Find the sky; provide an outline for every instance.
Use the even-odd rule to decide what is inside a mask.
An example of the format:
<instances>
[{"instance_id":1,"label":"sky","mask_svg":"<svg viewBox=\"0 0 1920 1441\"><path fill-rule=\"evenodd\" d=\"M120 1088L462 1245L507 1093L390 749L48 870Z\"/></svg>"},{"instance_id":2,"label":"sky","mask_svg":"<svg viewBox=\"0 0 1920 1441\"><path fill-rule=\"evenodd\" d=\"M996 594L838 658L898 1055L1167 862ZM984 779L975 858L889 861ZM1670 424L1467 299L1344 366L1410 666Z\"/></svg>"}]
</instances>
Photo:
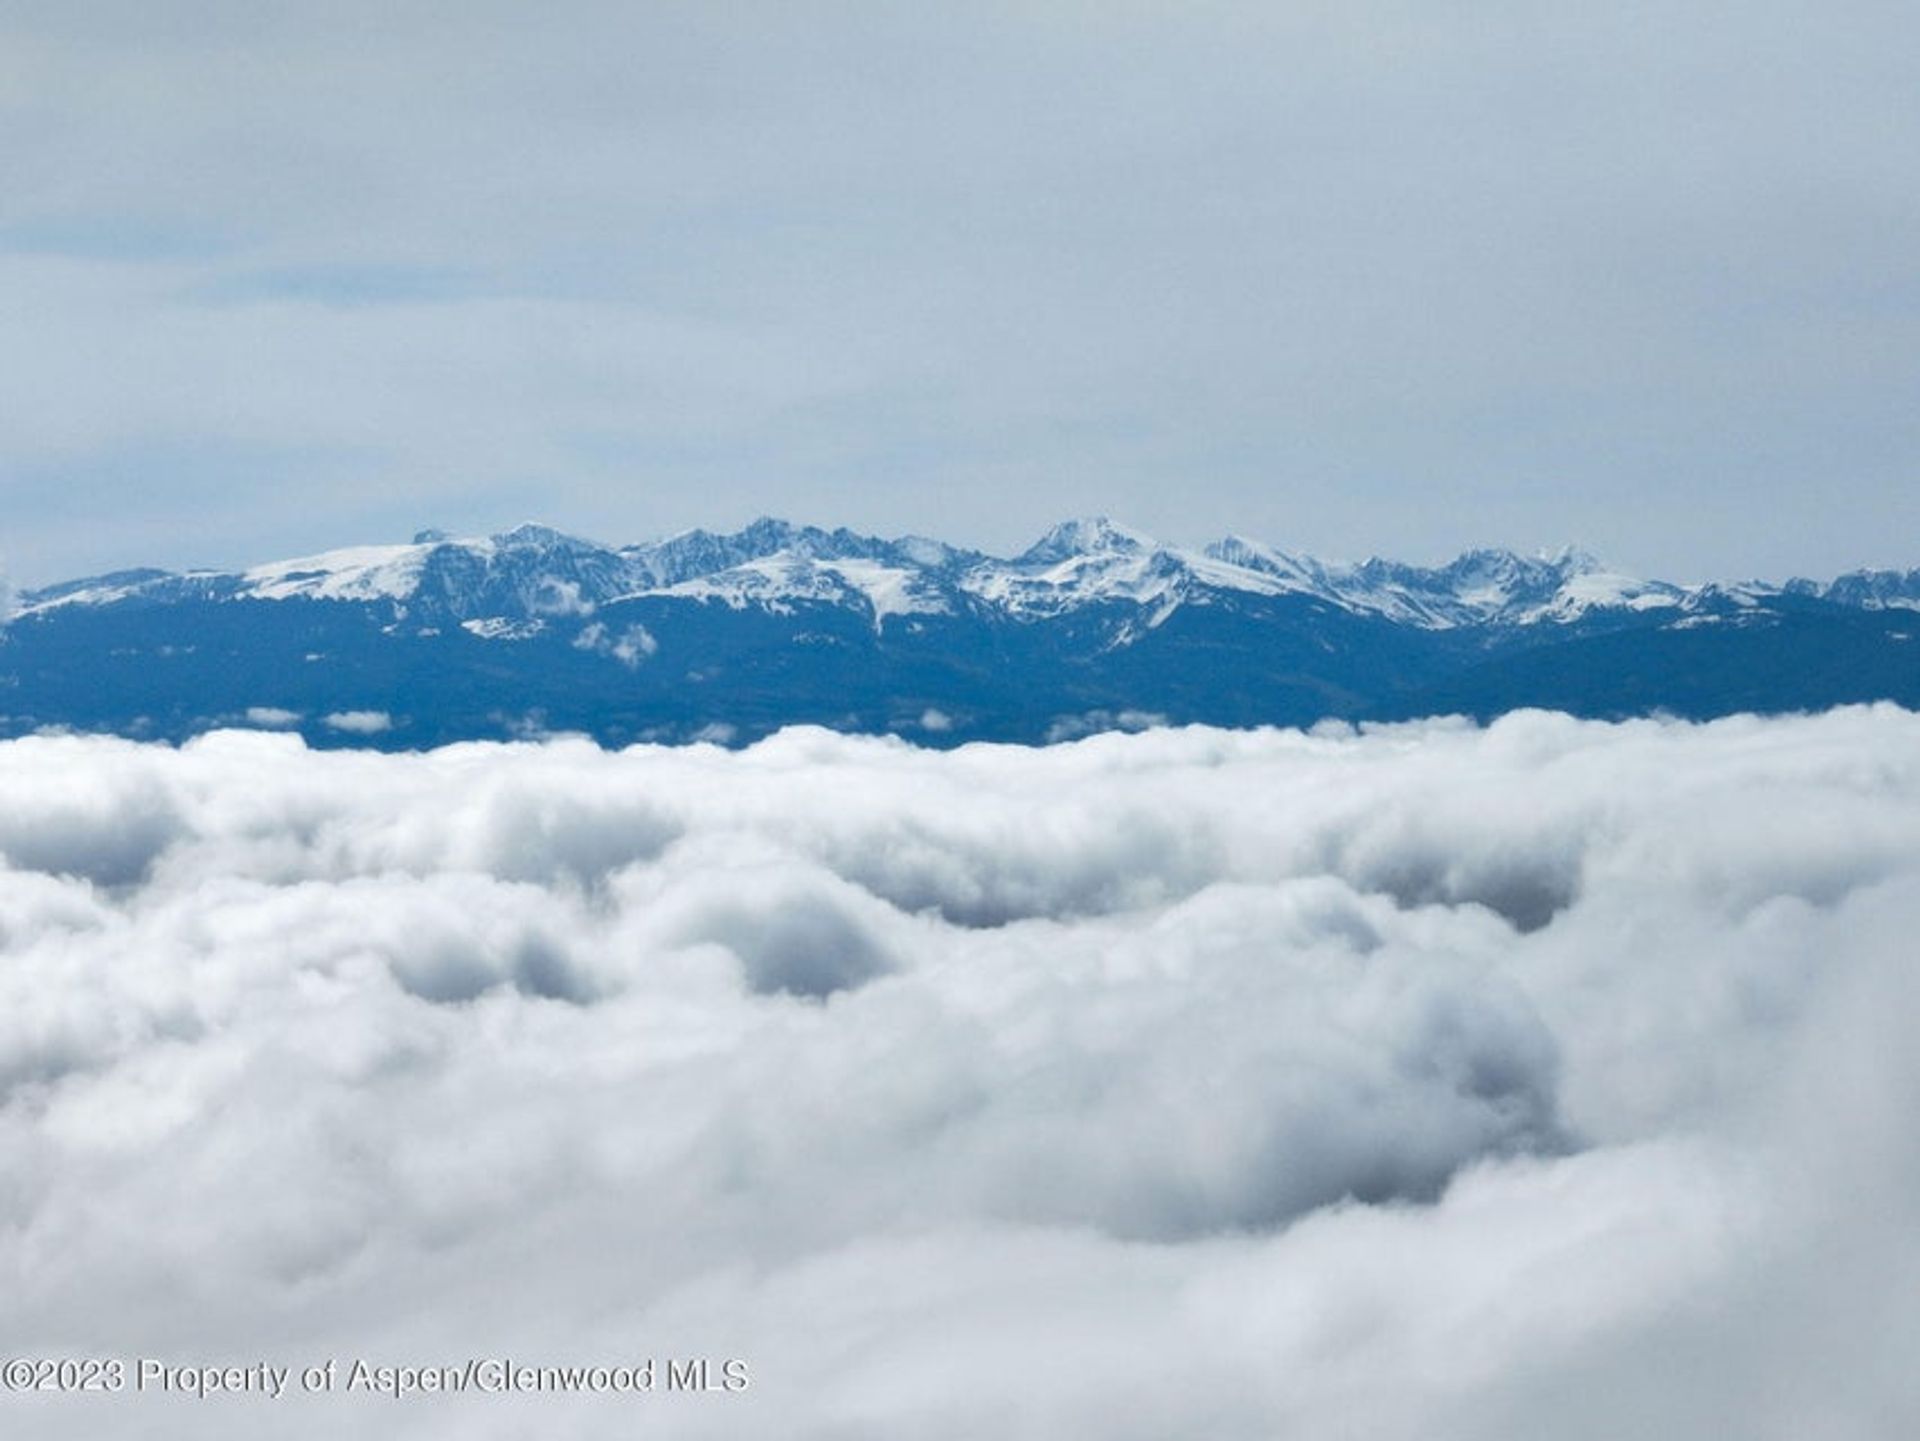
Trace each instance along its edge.
<instances>
[{"instance_id":1,"label":"sky","mask_svg":"<svg viewBox=\"0 0 1920 1441\"><path fill-rule=\"evenodd\" d=\"M746 750L553 743L308 753L296 736L226 730L176 747L58 734L0 743L0 1354L243 1366L607 1365L687 1356L744 1362L750 1389L725 1396L380 1398L342 1389L281 1398L0 1394L9 1435L57 1438L603 1438L823 1441L1365 1437L1365 1441L1902 1438L1920 1433L1920 1076L1912 938L1920 921L1920 716L1885 705L1766 720L1589 722L1539 712L1364 730L1172 730L946 752L798 727Z\"/></svg>"},{"instance_id":2,"label":"sky","mask_svg":"<svg viewBox=\"0 0 1920 1441\"><path fill-rule=\"evenodd\" d=\"M1884 3L1511 4L794 4L47 3L13 0L0 20L0 564L23 585L138 563L227 566L439 528L477 534L534 518L613 543L774 515L1014 551L1063 516L1103 512L1177 543L1238 532L1327 557L1439 560L1472 545L1585 546L1627 570L1683 581L1920 565L1920 11Z\"/></svg>"}]
</instances>

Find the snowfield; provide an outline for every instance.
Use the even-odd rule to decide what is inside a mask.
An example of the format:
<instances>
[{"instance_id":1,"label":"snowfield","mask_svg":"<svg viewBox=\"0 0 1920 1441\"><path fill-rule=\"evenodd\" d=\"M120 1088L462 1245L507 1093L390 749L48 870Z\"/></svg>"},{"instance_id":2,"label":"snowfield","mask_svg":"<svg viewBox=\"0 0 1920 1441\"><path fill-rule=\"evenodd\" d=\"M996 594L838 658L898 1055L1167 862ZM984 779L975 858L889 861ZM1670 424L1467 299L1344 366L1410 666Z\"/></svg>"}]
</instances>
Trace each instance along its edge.
<instances>
[{"instance_id":1,"label":"snowfield","mask_svg":"<svg viewBox=\"0 0 1920 1441\"><path fill-rule=\"evenodd\" d=\"M240 1365L633 1364L646 1358L745 1362L746 1390L625 1396L0 1396L9 1435L243 1436L893 1438L1889 1437L1920 1434L1920 1046L1920 716L1885 706L1766 721L1592 723L1521 711L1484 729L1447 721L1355 731L1154 730L1038 749L976 745L948 751L797 729L743 750L473 744L409 755L310 751L292 734L222 731L177 748L56 735L0 744L0 1353Z\"/></svg>"}]
</instances>

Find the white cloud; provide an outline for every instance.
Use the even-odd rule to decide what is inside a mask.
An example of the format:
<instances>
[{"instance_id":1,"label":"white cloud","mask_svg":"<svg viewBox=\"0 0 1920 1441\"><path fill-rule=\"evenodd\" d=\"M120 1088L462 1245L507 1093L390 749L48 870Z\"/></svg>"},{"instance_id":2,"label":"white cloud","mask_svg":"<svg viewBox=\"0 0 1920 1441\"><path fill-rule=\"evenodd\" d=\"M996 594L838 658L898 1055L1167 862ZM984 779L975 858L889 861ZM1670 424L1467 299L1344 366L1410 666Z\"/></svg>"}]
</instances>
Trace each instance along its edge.
<instances>
[{"instance_id":1,"label":"white cloud","mask_svg":"<svg viewBox=\"0 0 1920 1441\"><path fill-rule=\"evenodd\" d=\"M565 616L569 615L590 616L596 608L591 600L583 598L580 583L548 578L542 582L539 592L532 601L532 609L538 613Z\"/></svg>"},{"instance_id":2,"label":"white cloud","mask_svg":"<svg viewBox=\"0 0 1920 1441\"><path fill-rule=\"evenodd\" d=\"M1125 732L1133 732L1165 726L1169 718L1163 714L1128 708L1117 713L1098 708L1080 715L1058 717L1049 727L1046 737L1049 743L1078 739L1086 736L1116 729Z\"/></svg>"},{"instance_id":3,"label":"white cloud","mask_svg":"<svg viewBox=\"0 0 1920 1441\"><path fill-rule=\"evenodd\" d=\"M630 669L636 668L642 661L655 655L659 648L657 639L643 625L629 624L616 636L602 622L593 622L583 628L572 644L575 648L609 656Z\"/></svg>"},{"instance_id":4,"label":"white cloud","mask_svg":"<svg viewBox=\"0 0 1920 1441\"><path fill-rule=\"evenodd\" d=\"M333 729L353 734L370 735L384 732L392 728L392 719L388 712L377 710L363 709L331 712L323 717L324 724Z\"/></svg>"},{"instance_id":5,"label":"white cloud","mask_svg":"<svg viewBox=\"0 0 1920 1441\"><path fill-rule=\"evenodd\" d=\"M274 729L283 728L294 725L301 719L301 713L280 707L262 706L248 707L245 713L245 719L249 725Z\"/></svg>"},{"instance_id":6,"label":"white cloud","mask_svg":"<svg viewBox=\"0 0 1920 1441\"><path fill-rule=\"evenodd\" d=\"M294 735L228 731L177 748L44 735L0 747L0 1263L11 1277L0 1352L210 1360L615 1361L643 1354L745 1356L755 1380L745 1397L649 1398L646 1425L671 1436L1592 1436L1674 1434L1902 1435L1919 1419L1906 1365L1920 1334L1920 1175L1909 940L1920 920L1920 717L1883 707L1772 721L1603 725L1523 712L1484 730L1454 723L1311 734L1160 729L1040 750L977 745L945 752L796 729L745 750L473 744L410 756L308 749ZM403 1436L604 1435L633 1405L550 1397L424 1401L394 1414ZM35 1407L34 1435L99 1435L103 1421L159 1437L258 1434L263 1410L146 1401ZM349 1400L277 1402L276 1435L336 1435Z\"/></svg>"}]
</instances>

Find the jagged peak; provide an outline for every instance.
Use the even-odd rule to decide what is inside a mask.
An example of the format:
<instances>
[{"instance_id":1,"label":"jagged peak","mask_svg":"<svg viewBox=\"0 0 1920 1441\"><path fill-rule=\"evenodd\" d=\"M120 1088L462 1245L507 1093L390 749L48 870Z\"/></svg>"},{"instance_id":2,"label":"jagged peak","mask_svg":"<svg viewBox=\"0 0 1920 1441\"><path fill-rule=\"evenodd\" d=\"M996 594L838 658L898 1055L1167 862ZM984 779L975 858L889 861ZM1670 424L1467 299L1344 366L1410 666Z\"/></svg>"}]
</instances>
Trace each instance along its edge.
<instances>
[{"instance_id":1,"label":"jagged peak","mask_svg":"<svg viewBox=\"0 0 1920 1441\"><path fill-rule=\"evenodd\" d=\"M1081 555L1131 553L1157 548L1157 542L1151 537L1115 522L1104 514L1064 520L1055 525L1016 559L1022 564L1047 564Z\"/></svg>"},{"instance_id":2,"label":"jagged peak","mask_svg":"<svg viewBox=\"0 0 1920 1441\"><path fill-rule=\"evenodd\" d=\"M1539 570L1551 564L1542 556L1526 556L1505 547L1477 547L1465 551L1440 569L1440 573L1455 574L1473 572L1507 574Z\"/></svg>"},{"instance_id":3,"label":"jagged peak","mask_svg":"<svg viewBox=\"0 0 1920 1441\"><path fill-rule=\"evenodd\" d=\"M507 531L497 533L490 538L497 547L508 548L597 550L603 548L595 543L540 523L525 522Z\"/></svg>"},{"instance_id":4,"label":"jagged peak","mask_svg":"<svg viewBox=\"0 0 1920 1441\"><path fill-rule=\"evenodd\" d=\"M750 542L767 541L789 542L802 532L802 528L785 519L768 515L764 515L756 518L741 529L734 538Z\"/></svg>"}]
</instances>

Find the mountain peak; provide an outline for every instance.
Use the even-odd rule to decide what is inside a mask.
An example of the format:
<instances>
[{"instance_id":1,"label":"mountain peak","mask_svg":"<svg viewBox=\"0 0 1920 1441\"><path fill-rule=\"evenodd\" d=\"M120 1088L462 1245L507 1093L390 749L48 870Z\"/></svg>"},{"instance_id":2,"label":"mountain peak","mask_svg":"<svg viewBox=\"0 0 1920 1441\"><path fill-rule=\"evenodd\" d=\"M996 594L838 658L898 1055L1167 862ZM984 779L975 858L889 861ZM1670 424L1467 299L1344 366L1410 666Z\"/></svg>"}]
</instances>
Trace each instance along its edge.
<instances>
[{"instance_id":1,"label":"mountain peak","mask_svg":"<svg viewBox=\"0 0 1920 1441\"><path fill-rule=\"evenodd\" d=\"M789 542L798 532L798 528L791 522L785 519L768 515L764 515L754 519L738 533L738 538L750 542Z\"/></svg>"},{"instance_id":2,"label":"mountain peak","mask_svg":"<svg viewBox=\"0 0 1920 1441\"><path fill-rule=\"evenodd\" d=\"M552 549L599 549L593 543L543 524L527 522L490 537L496 545L509 548Z\"/></svg>"},{"instance_id":3,"label":"mountain peak","mask_svg":"<svg viewBox=\"0 0 1920 1441\"><path fill-rule=\"evenodd\" d=\"M1049 564L1081 555L1098 554L1134 553L1155 548L1156 542L1150 537L1119 524L1103 514L1063 521L1053 527L1017 559L1024 564Z\"/></svg>"}]
</instances>

